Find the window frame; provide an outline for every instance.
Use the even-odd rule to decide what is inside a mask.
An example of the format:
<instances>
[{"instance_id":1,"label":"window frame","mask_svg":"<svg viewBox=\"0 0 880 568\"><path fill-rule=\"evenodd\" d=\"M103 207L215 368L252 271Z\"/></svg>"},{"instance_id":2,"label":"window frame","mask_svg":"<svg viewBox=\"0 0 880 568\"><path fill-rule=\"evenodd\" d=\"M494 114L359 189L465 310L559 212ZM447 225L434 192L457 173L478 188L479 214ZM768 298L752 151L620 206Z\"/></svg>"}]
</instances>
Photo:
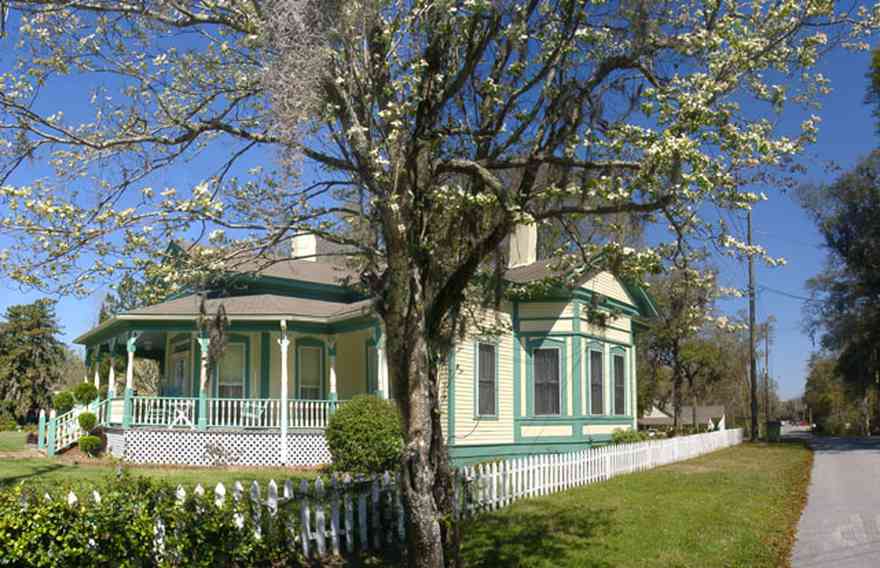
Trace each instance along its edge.
<instances>
[{"instance_id":1,"label":"window frame","mask_svg":"<svg viewBox=\"0 0 880 568\"><path fill-rule=\"evenodd\" d=\"M549 418L566 416L565 397L564 398L565 387L565 376L564 365L565 361L564 352L564 344L545 342L536 344L532 345L530 349L529 366L531 380L530 391L531 396L530 415L536 418ZM535 360L534 353L539 350L554 350L557 352L558 370L558 378L557 376L559 409L558 413L538 413L535 407L536 397L537 378L535 371Z\"/></svg>"},{"instance_id":2,"label":"window frame","mask_svg":"<svg viewBox=\"0 0 880 568\"><path fill-rule=\"evenodd\" d=\"M628 402L627 389L628 391L628 367L626 350L620 347L613 347L610 352L611 366L610 372L611 377L612 397L611 395L612 411L614 416L627 416ZM622 375L622 390L623 396L622 409L618 409L616 397L617 392L615 358L620 358L623 370Z\"/></svg>"},{"instance_id":3,"label":"window frame","mask_svg":"<svg viewBox=\"0 0 880 568\"><path fill-rule=\"evenodd\" d=\"M587 370L588 416L608 416L608 409L606 404L607 376L605 349L603 344L594 341L588 343L586 348L587 358ZM593 377L593 353L598 353L602 364L599 383L600 387L600 410L596 413L594 404Z\"/></svg>"},{"instance_id":4,"label":"window frame","mask_svg":"<svg viewBox=\"0 0 880 568\"><path fill-rule=\"evenodd\" d=\"M243 365L242 366L242 399L250 399L250 352L248 339L240 336L231 336L228 341L226 347L240 346L242 350ZM224 398L220 396L220 375L222 359L222 354L221 359L217 364L212 377L213 388L211 389L215 398Z\"/></svg>"},{"instance_id":5,"label":"window frame","mask_svg":"<svg viewBox=\"0 0 880 568\"><path fill-rule=\"evenodd\" d=\"M294 369L295 373L294 390L294 398L298 400L326 400L327 362L324 342L318 339L307 337L297 337L295 344L295 352ZM302 348L311 348L319 350L319 383L318 381L319 395L317 399L302 399L302 375L301 370L302 358L300 355Z\"/></svg>"},{"instance_id":6,"label":"window frame","mask_svg":"<svg viewBox=\"0 0 880 568\"><path fill-rule=\"evenodd\" d=\"M479 420L493 419L497 420L499 416L499 404L500 390L499 386L500 360L500 354L499 341L496 339L484 338L478 338L474 343L474 419ZM485 414L481 413L480 404L480 347L484 345L491 346L494 351L494 375L493 379L494 387L494 408L492 414Z\"/></svg>"}]
</instances>

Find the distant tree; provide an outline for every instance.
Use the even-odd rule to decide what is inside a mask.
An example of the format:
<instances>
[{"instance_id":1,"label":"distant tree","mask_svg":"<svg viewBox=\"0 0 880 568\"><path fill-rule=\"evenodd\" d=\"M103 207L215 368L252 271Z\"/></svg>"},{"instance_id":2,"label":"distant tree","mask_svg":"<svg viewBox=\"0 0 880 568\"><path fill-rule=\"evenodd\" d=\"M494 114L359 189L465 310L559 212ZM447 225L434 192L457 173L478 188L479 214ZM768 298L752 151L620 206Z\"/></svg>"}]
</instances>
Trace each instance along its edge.
<instances>
[{"instance_id":1,"label":"distant tree","mask_svg":"<svg viewBox=\"0 0 880 568\"><path fill-rule=\"evenodd\" d=\"M80 354L66 346L63 346L64 354L63 359L59 368L59 382L57 387L61 389L66 388L70 388L83 381L90 378L83 359Z\"/></svg>"},{"instance_id":2,"label":"distant tree","mask_svg":"<svg viewBox=\"0 0 880 568\"><path fill-rule=\"evenodd\" d=\"M828 186L802 188L800 194L801 202L813 218L823 238L827 255L823 271L807 282L812 301L805 304L805 325L812 335L819 338L822 350L836 358L836 370L847 384L847 395L859 398L866 418L878 411L868 412L867 406L876 393L880 379L880 263L876 254L880 247L880 167L880 151L876 151Z\"/></svg>"},{"instance_id":3,"label":"distant tree","mask_svg":"<svg viewBox=\"0 0 880 568\"><path fill-rule=\"evenodd\" d=\"M49 407L52 388L61 382L61 372L65 359L65 347L56 337L59 332L55 312L55 301L43 299L30 304L9 306L5 314L6 322L0 330L0 400L12 401L11 407L17 419L22 421L42 407Z\"/></svg>"}]
</instances>

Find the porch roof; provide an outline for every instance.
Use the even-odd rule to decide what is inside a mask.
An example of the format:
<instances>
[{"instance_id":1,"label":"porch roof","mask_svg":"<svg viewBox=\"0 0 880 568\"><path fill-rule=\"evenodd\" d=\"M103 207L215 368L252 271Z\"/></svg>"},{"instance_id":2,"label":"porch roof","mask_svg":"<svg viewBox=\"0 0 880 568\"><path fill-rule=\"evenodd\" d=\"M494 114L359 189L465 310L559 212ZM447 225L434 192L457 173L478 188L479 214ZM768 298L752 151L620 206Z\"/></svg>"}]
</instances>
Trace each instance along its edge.
<instances>
[{"instance_id":1,"label":"porch roof","mask_svg":"<svg viewBox=\"0 0 880 568\"><path fill-rule=\"evenodd\" d=\"M206 299L206 311L210 314L215 313L221 302L234 328L236 322L277 322L281 320L334 328L343 322L364 320L372 315L372 300L366 300L350 303L336 302L271 294L257 294L253 295ZM153 325L190 322L187 326L192 326L199 317L199 296L193 294L121 314L112 318L74 339L76 344L90 344L128 329L136 329L139 324L153 323Z\"/></svg>"}]
</instances>

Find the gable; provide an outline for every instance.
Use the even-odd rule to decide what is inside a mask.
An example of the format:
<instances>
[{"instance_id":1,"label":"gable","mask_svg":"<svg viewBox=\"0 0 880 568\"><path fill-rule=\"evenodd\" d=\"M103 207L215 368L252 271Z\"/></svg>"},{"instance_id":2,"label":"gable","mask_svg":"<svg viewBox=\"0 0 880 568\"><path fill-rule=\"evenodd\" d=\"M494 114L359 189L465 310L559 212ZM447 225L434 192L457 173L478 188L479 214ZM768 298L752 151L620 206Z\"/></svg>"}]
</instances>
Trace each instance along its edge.
<instances>
[{"instance_id":1,"label":"gable","mask_svg":"<svg viewBox=\"0 0 880 568\"><path fill-rule=\"evenodd\" d=\"M623 303L636 307L638 303L628 292L622 283L612 274L606 271L602 271L591 276L579 286L583 289L596 292L604 296Z\"/></svg>"}]
</instances>

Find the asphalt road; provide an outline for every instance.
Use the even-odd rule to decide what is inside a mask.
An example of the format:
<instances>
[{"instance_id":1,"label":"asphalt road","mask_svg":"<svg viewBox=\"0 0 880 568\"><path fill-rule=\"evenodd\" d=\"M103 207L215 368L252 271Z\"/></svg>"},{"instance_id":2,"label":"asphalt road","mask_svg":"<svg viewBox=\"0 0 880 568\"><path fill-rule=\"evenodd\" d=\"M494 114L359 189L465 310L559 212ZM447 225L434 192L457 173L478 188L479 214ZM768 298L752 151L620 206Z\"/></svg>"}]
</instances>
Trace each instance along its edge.
<instances>
[{"instance_id":1,"label":"asphalt road","mask_svg":"<svg viewBox=\"0 0 880 568\"><path fill-rule=\"evenodd\" d=\"M806 508L799 522L797 538L792 557L792 568L811 568L822 567L845 568L880 567L880 438L860 439L814 438L810 442L815 451L811 482Z\"/></svg>"}]
</instances>

